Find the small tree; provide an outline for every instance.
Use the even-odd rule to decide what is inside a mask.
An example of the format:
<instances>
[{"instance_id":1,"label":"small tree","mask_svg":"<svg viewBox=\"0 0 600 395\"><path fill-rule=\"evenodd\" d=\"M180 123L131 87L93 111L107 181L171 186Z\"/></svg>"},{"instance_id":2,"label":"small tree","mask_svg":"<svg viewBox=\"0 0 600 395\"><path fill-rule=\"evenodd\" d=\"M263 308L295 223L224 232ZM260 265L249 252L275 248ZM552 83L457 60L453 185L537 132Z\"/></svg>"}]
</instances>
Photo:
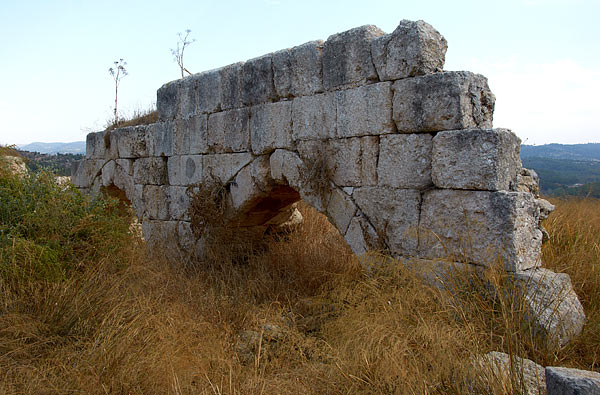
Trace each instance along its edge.
<instances>
[{"instance_id":1,"label":"small tree","mask_svg":"<svg viewBox=\"0 0 600 395\"><path fill-rule=\"evenodd\" d=\"M185 29L185 37L181 31L178 35L179 39L176 49L170 49L171 53L176 61L180 68L181 74L181 78L185 77L184 76L184 72L187 72L190 76L192 73L187 70L184 66L184 54L185 48L197 40L194 39L188 40L189 35L192 31L189 29Z\"/></svg>"},{"instance_id":2,"label":"small tree","mask_svg":"<svg viewBox=\"0 0 600 395\"><path fill-rule=\"evenodd\" d=\"M109 68L109 72L113 78L115 82L115 106L114 110L115 124L118 124L118 89L120 80L128 74L127 70L124 68L127 64L122 58L114 62L114 67Z\"/></svg>"}]
</instances>

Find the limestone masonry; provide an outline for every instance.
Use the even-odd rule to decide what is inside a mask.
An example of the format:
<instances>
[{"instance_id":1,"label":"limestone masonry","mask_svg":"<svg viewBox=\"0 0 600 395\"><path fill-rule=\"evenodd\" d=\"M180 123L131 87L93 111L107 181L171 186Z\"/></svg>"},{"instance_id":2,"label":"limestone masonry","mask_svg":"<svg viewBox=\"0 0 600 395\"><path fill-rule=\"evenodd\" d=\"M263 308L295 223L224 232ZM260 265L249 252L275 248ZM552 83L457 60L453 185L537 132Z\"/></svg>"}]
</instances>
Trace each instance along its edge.
<instances>
[{"instance_id":1,"label":"limestone masonry","mask_svg":"<svg viewBox=\"0 0 600 395\"><path fill-rule=\"evenodd\" d=\"M495 99L484 76L468 72L443 71L447 42L430 24L403 20L392 34L386 34L375 26L364 26L330 36L326 41L312 42L167 83L157 91L158 123L87 135L87 155L74 176L74 183L83 190L97 192L101 187L123 190L142 222L144 237L151 246L174 242L183 252L203 247L191 230L188 187L197 191L215 180L226 188L226 216L231 226L254 227L285 222L294 212L293 204L301 199L326 215L357 255L371 249L382 249L394 256L432 261L441 260L488 266L501 261L507 271L526 275L540 265L540 250L544 234L540 223L554 207L537 196L536 174L522 168L519 155L520 141L510 130L491 128Z\"/></svg>"}]
</instances>

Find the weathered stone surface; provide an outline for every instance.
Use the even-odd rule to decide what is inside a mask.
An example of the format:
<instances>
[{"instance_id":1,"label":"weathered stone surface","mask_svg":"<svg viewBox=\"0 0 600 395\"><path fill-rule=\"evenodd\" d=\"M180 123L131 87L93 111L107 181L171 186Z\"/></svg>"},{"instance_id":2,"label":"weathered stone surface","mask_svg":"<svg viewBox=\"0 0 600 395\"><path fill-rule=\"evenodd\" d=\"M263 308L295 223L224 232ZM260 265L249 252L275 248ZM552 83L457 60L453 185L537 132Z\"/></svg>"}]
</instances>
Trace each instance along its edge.
<instances>
[{"instance_id":1,"label":"weathered stone surface","mask_svg":"<svg viewBox=\"0 0 600 395\"><path fill-rule=\"evenodd\" d=\"M521 171L520 148L521 140L508 129L468 129L456 131L444 131L435 135L433 142L432 178L435 185L439 188L481 190L514 190L517 182L517 174Z\"/></svg>"},{"instance_id":2,"label":"weathered stone surface","mask_svg":"<svg viewBox=\"0 0 600 395\"><path fill-rule=\"evenodd\" d=\"M442 71L444 66L447 43L444 37L430 25L423 21L414 21L402 20L393 33L375 38L372 42L372 53L373 61L381 81L394 80Z\"/></svg>"},{"instance_id":3,"label":"weathered stone surface","mask_svg":"<svg viewBox=\"0 0 600 395\"><path fill-rule=\"evenodd\" d=\"M532 193L535 197L539 197L539 178L537 174L534 170L530 169L522 168L517 177L517 184L516 191L521 192L527 192Z\"/></svg>"},{"instance_id":4,"label":"weathered stone surface","mask_svg":"<svg viewBox=\"0 0 600 395\"><path fill-rule=\"evenodd\" d=\"M289 149L293 147L292 136L292 102L288 101L263 104L252 107L250 121L250 136L252 152L257 155L269 153L278 148L284 148Z\"/></svg>"},{"instance_id":5,"label":"weathered stone surface","mask_svg":"<svg viewBox=\"0 0 600 395\"><path fill-rule=\"evenodd\" d=\"M293 100L292 107L293 130L292 135L294 141L301 140L309 140L331 138L335 137L337 125L336 104L336 97L335 93L325 93L312 96L299 97Z\"/></svg>"},{"instance_id":6,"label":"weathered stone surface","mask_svg":"<svg viewBox=\"0 0 600 395\"><path fill-rule=\"evenodd\" d=\"M200 154L208 153L207 130L207 124L208 116L203 114L199 114L186 119L179 119L175 120L173 134L173 155Z\"/></svg>"},{"instance_id":7,"label":"weathered stone surface","mask_svg":"<svg viewBox=\"0 0 600 395\"><path fill-rule=\"evenodd\" d=\"M432 184L431 177L432 136L428 134L395 134L380 137L380 151L377 171L379 184L396 188L402 188L423 189L428 187Z\"/></svg>"},{"instance_id":8,"label":"weathered stone surface","mask_svg":"<svg viewBox=\"0 0 600 395\"><path fill-rule=\"evenodd\" d=\"M270 159L271 178L276 182L282 184L287 184L295 188L299 188L301 184L301 176L300 171L303 167L303 163L299 156L294 152L282 149L276 149L270 156L269 161Z\"/></svg>"},{"instance_id":9,"label":"weathered stone surface","mask_svg":"<svg viewBox=\"0 0 600 395\"><path fill-rule=\"evenodd\" d=\"M562 367L546 367L545 372L547 391L547 395L600 395L600 373L596 372Z\"/></svg>"},{"instance_id":10,"label":"weathered stone surface","mask_svg":"<svg viewBox=\"0 0 600 395\"><path fill-rule=\"evenodd\" d=\"M197 100L196 98L197 112L206 114L215 112L221 110L221 97L220 93L222 89L221 82L221 69L214 69L207 71L195 75Z\"/></svg>"},{"instance_id":11,"label":"weathered stone surface","mask_svg":"<svg viewBox=\"0 0 600 395\"><path fill-rule=\"evenodd\" d=\"M473 263L488 266L503 264L507 271L520 271L540 265L540 253L542 234L538 227L539 212L532 195L524 193L445 190L433 190L424 193L421 213L419 235L419 253L422 258L433 259L447 259L453 261Z\"/></svg>"},{"instance_id":12,"label":"weathered stone surface","mask_svg":"<svg viewBox=\"0 0 600 395\"><path fill-rule=\"evenodd\" d=\"M546 388L546 384L545 371L543 367L528 359L513 356L511 362L511 356L501 352L493 351L483 355L479 356L473 360L473 366L477 370L477 374L481 379L481 383L486 387L486 393L495 393L494 390L501 390L511 394L515 386L520 390L519 394L530 395L534 395L545 394ZM517 380L516 384L513 380Z\"/></svg>"},{"instance_id":13,"label":"weathered stone surface","mask_svg":"<svg viewBox=\"0 0 600 395\"><path fill-rule=\"evenodd\" d=\"M333 188L329 196L326 209L326 215L343 236L347 232L348 227L356 212L356 206L350 197L339 188Z\"/></svg>"},{"instance_id":14,"label":"weathered stone surface","mask_svg":"<svg viewBox=\"0 0 600 395\"><path fill-rule=\"evenodd\" d=\"M237 62L239 63L232 64L219 69L221 84L220 96L221 110L231 109L240 107L242 104L241 94L242 78L242 70L243 62Z\"/></svg>"},{"instance_id":15,"label":"weathered stone surface","mask_svg":"<svg viewBox=\"0 0 600 395\"><path fill-rule=\"evenodd\" d=\"M170 185L193 185L201 183L203 179L203 155L184 155L182 156L173 156L168 158L168 176Z\"/></svg>"},{"instance_id":16,"label":"weathered stone surface","mask_svg":"<svg viewBox=\"0 0 600 395\"><path fill-rule=\"evenodd\" d=\"M179 93L180 101L179 116L184 119L191 117L197 113L198 97L198 74L187 76L179 81Z\"/></svg>"},{"instance_id":17,"label":"weathered stone surface","mask_svg":"<svg viewBox=\"0 0 600 395\"><path fill-rule=\"evenodd\" d=\"M105 153L104 132L97 132L95 133L89 133L86 137L86 159L104 159Z\"/></svg>"},{"instance_id":18,"label":"weathered stone surface","mask_svg":"<svg viewBox=\"0 0 600 395\"><path fill-rule=\"evenodd\" d=\"M126 175L131 176L133 175L133 166L134 160L132 159L116 159L115 161L117 165L121 167Z\"/></svg>"},{"instance_id":19,"label":"weathered stone surface","mask_svg":"<svg viewBox=\"0 0 600 395\"><path fill-rule=\"evenodd\" d=\"M336 92L337 110L337 137L347 137L384 134L394 132L395 126L392 120L392 96L391 83L383 82L359 87Z\"/></svg>"},{"instance_id":20,"label":"weathered stone surface","mask_svg":"<svg viewBox=\"0 0 600 395\"><path fill-rule=\"evenodd\" d=\"M581 333L586 319L583 308L574 291L569 276L564 273L555 273L547 269L540 268L514 273L514 282L524 293L525 310L529 319L532 323L535 331L547 337L549 346L560 347L565 345L575 337Z\"/></svg>"},{"instance_id":21,"label":"weathered stone surface","mask_svg":"<svg viewBox=\"0 0 600 395\"><path fill-rule=\"evenodd\" d=\"M444 72L418 77L399 80L393 83L393 117L399 133L429 132L447 130L475 128L491 128L495 98L489 89L486 78L480 75L468 72Z\"/></svg>"},{"instance_id":22,"label":"weathered stone surface","mask_svg":"<svg viewBox=\"0 0 600 395\"><path fill-rule=\"evenodd\" d=\"M102 168L101 174L102 180L102 185L106 187L114 183L114 178L115 174L116 162L113 160L111 160L104 164Z\"/></svg>"},{"instance_id":23,"label":"weathered stone surface","mask_svg":"<svg viewBox=\"0 0 600 395\"><path fill-rule=\"evenodd\" d=\"M273 101L278 98L275 89L273 75L272 55L268 54L247 61L243 64L241 76L242 77L241 94L242 103L249 106L262 103Z\"/></svg>"},{"instance_id":24,"label":"weathered stone surface","mask_svg":"<svg viewBox=\"0 0 600 395\"><path fill-rule=\"evenodd\" d=\"M111 134L115 136L117 144L118 154L118 158L131 158L131 159L149 156L148 141L150 136L145 125L139 126L122 128L112 131Z\"/></svg>"},{"instance_id":25,"label":"weathered stone surface","mask_svg":"<svg viewBox=\"0 0 600 395\"><path fill-rule=\"evenodd\" d=\"M252 161L253 157L250 153L231 153L227 154L214 154L204 155L202 158L203 180L208 181L215 179L225 184L230 181L238 172L242 168Z\"/></svg>"},{"instance_id":26,"label":"weathered stone surface","mask_svg":"<svg viewBox=\"0 0 600 395\"><path fill-rule=\"evenodd\" d=\"M234 181L231 185L231 196L234 210L238 210L253 203L260 197L267 196L270 180L270 162L268 156L264 155L255 159L248 165L239 171Z\"/></svg>"},{"instance_id":27,"label":"weathered stone surface","mask_svg":"<svg viewBox=\"0 0 600 395\"><path fill-rule=\"evenodd\" d=\"M323 41L319 40L309 42L302 45L272 53L275 89L278 96L289 98L301 96L312 95L323 91L322 74L322 61Z\"/></svg>"},{"instance_id":28,"label":"weathered stone surface","mask_svg":"<svg viewBox=\"0 0 600 395\"><path fill-rule=\"evenodd\" d=\"M417 255L419 217L419 210L421 202L421 197L419 191L407 189L398 189L376 186L378 187L362 187L354 189L352 197L360 209L375 227L376 233L384 237L386 246L392 254L411 255Z\"/></svg>"},{"instance_id":29,"label":"weathered stone surface","mask_svg":"<svg viewBox=\"0 0 600 395\"><path fill-rule=\"evenodd\" d=\"M187 188L186 186L170 186L167 190L168 199L169 205L169 215L170 219L182 220L186 221L190 221L190 215L188 211L190 203L190 198L186 192Z\"/></svg>"},{"instance_id":30,"label":"weathered stone surface","mask_svg":"<svg viewBox=\"0 0 600 395\"><path fill-rule=\"evenodd\" d=\"M147 142L148 154L150 156L169 156L173 154L173 131L175 123L171 121L167 122L159 122L147 126L147 134L148 138Z\"/></svg>"},{"instance_id":31,"label":"weathered stone surface","mask_svg":"<svg viewBox=\"0 0 600 395\"><path fill-rule=\"evenodd\" d=\"M95 178L101 174L101 170L106 160L100 159L88 159L80 162L78 168L76 172L72 177L72 181L74 185L80 188L89 188Z\"/></svg>"},{"instance_id":32,"label":"weathered stone surface","mask_svg":"<svg viewBox=\"0 0 600 395\"><path fill-rule=\"evenodd\" d=\"M176 80L165 84L157 90L157 108L159 121L165 121L174 119L179 115L180 101L180 80Z\"/></svg>"},{"instance_id":33,"label":"weathered stone surface","mask_svg":"<svg viewBox=\"0 0 600 395\"><path fill-rule=\"evenodd\" d=\"M331 140L326 143L318 141L304 141L298 142L298 152L303 160L312 171L314 167L324 166L325 173L331 176L331 180L338 186L360 186L375 185L377 181L377 165L379 140L377 136L367 136L345 139ZM319 173L318 169L308 173Z\"/></svg>"},{"instance_id":34,"label":"weathered stone surface","mask_svg":"<svg viewBox=\"0 0 600 395\"><path fill-rule=\"evenodd\" d=\"M371 81L377 81L377 73L371 58L371 42L375 38L386 34L374 25L367 25L330 36L324 44L323 55L323 82L325 90L330 90L336 88L349 85L364 84Z\"/></svg>"},{"instance_id":35,"label":"weathered stone surface","mask_svg":"<svg viewBox=\"0 0 600 395\"><path fill-rule=\"evenodd\" d=\"M167 158L155 157L151 157L147 158L142 158L135 160L133 176L135 184L141 184L164 185L167 181Z\"/></svg>"},{"instance_id":36,"label":"weathered stone surface","mask_svg":"<svg viewBox=\"0 0 600 395\"><path fill-rule=\"evenodd\" d=\"M351 221L345 234L344 238L354 253L359 256L370 250L379 249L382 247L377 233L366 217L358 210L356 215Z\"/></svg>"},{"instance_id":37,"label":"weathered stone surface","mask_svg":"<svg viewBox=\"0 0 600 395\"><path fill-rule=\"evenodd\" d=\"M245 152L248 151L250 142L249 127L250 112L248 108L243 108L211 114L208 118L208 127L207 138L209 151L215 153Z\"/></svg>"},{"instance_id":38,"label":"weathered stone surface","mask_svg":"<svg viewBox=\"0 0 600 395\"><path fill-rule=\"evenodd\" d=\"M167 189L168 187L156 185L145 185L143 188L143 192L142 199L144 203L145 210L144 217L148 219L169 220L169 197L167 193Z\"/></svg>"},{"instance_id":39,"label":"weathered stone surface","mask_svg":"<svg viewBox=\"0 0 600 395\"><path fill-rule=\"evenodd\" d=\"M178 221L173 221L144 220L142 224L142 229L144 238L148 246L150 251L158 252L159 251L163 254L167 254L177 248L177 239L176 241Z\"/></svg>"}]
</instances>

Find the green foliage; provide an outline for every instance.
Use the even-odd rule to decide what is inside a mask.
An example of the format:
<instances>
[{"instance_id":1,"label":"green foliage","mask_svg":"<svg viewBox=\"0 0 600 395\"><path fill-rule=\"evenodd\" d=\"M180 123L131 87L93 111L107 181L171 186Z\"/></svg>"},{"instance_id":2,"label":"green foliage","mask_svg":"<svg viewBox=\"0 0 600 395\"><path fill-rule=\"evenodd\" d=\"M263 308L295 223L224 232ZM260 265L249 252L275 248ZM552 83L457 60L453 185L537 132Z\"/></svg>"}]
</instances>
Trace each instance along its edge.
<instances>
[{"instance_id":1,"label":"green foliage","mask_svg":"<svg viewBox=\"0 0 600 395\"><path fill-rule=\"evenodd\" d=\"M45 154L37 152L19 151L20 156L24 158L28 169L33 172L38 172L45 170L50 171L60 176L70 176L72 170L76 163L83 159L84 155L80 154Z\"/></svg>"},{"instance_id":2,"label":"green foliage","mask_svg":"<svg viewBox=\"0 0 600 395\"><path fill-rule=\"evenodd\" d=\"M532 169L536 171L540 178L540 186L543 193L547 195L556 196L564 196L568 195L577 196L587 196L591 189L597 192L597 186L589 185L576 185L579 184L587 184L600 183L600 161L541 158L542 157L533 157L529 158L523 158L523 163L524 167Z\"/></svg>"},{"instance_id":3,"label":"green foliage","mask_svg":"<svg viewBox=\"0 0 600 395\"><path fill-rule=\"evenodd\" d=\"M32 280L44 280L55 281L68 277L74 270L107 257L117 257L120 251L132 242L129 230L129 219L123 216L116 199L104 197L91 201L71 185L57 185L54 174L42 171L25 177L3 174L0 178L0 277L7 285Z\"/></svg>"}]
</instances>

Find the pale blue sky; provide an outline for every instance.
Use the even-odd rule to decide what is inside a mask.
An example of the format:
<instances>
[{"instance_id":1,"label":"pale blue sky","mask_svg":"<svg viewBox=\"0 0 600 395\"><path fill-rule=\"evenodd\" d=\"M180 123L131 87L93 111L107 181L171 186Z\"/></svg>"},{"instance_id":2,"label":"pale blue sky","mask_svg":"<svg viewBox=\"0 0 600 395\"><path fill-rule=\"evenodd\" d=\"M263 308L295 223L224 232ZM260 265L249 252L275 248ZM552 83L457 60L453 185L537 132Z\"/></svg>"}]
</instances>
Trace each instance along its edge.
<instances>
[{"instance_id":1,"label":"pale blue sky","mask_svg":"<svg viewBox=\"0 0 600 395\"><path fill-rule=\"evenodd\" d=\"M185 66L193 73L215 68L316 39L326 39L329 35L365 24L373 24L388 32L393 31L401 19L424 20L441 32L449 42L445 70L472 70L486 75L497 98L494 125L511 129L528 144L600 142L599 112L600 72L600 47L599 0L519 0L485 1L458 0L330 1L325 0L181 1L54 1L0 0L0 144L84 140L87 132L101 129L111 117L114 100L114 86L108 71L115 59L125 58L129 75L122 80L119 96L121 112L129 113L138 108L147 108L155 101L156 91L163 83L178 78L178 68L169 52L177 43L177 33L189 28L197 41L186 50Z\"/></svg>"}]
</instances>

